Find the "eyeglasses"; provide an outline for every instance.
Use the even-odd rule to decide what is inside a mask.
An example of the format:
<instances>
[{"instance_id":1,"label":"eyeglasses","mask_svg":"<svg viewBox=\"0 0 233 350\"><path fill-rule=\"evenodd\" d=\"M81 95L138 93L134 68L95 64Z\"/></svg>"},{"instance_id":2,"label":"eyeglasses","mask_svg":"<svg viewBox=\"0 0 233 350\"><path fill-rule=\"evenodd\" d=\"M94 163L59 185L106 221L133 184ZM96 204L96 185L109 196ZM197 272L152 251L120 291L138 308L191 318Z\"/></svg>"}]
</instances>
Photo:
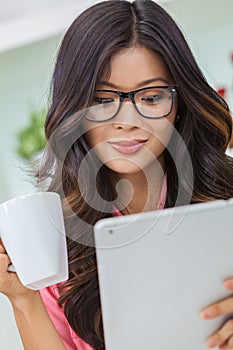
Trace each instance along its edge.
<instances>
[{"instance_id":1,"label":"eyeglasses","mask_svg":"<svg viewBox=\"0 0 233 350\"><path fill-rule=\"evenodd\" d=\"M90 106L85 110L85 117L89 120L95 122L104 122L113 119L120 111L124 99L129 98L132 102L136 110L142 117L150 119L160 119L169 115L173 108L176 94L177 94L177 86L153 86L127 92L123 92L110 90L96 90L95 94Z\"/></svg>"}]
</instances>

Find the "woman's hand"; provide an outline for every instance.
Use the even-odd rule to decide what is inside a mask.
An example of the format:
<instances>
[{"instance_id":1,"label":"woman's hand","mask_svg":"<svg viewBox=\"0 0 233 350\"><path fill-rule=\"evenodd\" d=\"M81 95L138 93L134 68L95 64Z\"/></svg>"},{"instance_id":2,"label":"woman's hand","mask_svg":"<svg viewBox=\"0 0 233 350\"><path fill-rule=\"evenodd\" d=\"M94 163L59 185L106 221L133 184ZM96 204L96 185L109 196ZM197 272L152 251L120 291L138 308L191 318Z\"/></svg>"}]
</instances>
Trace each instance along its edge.
<instances>
[{"instance_id":1,"label":"woman's hand","mask_svg":"<svg viewBox=\"0 0 233 350\"><path fill-rule=\"evenodd\" d=\"M7 296L11 302L15 302L26 299L34 293L36 292L31 290L30 290L22 285L16 273L8 271L8 267L11 262L9 257L7 254L3 244L1 240L0 241L0 292Z\"/></svg>"},{"instance_id":2,"label":"woman's hand","mask_svg":"<svg viewBox=\"0 0 233 350\"><path fill-rule=\"evenodd\" d=\"M26 350L40 350L49 349L64 350L66 349L49 316L42 301L39 291L30 290L23 286L15 272L9 272L8 267L11 262L0 239L0 292L1 292L8 297L12 304L15 318L23 344L23 348Z\"/></svg>"},{"instance_id":3,"label":"woman's hand","mask_svg":"<svg viewBox=\"0 0 233 350\"><path fill-rule=\"evenodd\" d=\"M225 323L220 329L207 339L207 347L213 348L217 346L221 349L228 350L233 349L233 318ZM233 313L233 296L229 297L225 299L215 303L206 308L201 311L201 317L206 320L214 318L221 315L225 315ZM233 278L224 281L224 287L229 290L233 291Z\"/></svg>"}]
</instances>

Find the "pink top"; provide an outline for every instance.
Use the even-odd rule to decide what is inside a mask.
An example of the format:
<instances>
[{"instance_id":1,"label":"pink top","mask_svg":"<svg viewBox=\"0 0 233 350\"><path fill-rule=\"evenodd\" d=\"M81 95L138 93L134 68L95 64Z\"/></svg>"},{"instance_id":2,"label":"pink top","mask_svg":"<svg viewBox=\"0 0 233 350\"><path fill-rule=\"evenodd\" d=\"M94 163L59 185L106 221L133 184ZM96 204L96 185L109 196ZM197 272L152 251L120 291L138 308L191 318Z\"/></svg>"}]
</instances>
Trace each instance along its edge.
<instances>
[{"instance_id":1,"label":"pink top","mask_svg":"<svg viewBox=\"0 0 233 350\"><path fill-rule=\"evenodd\" d=\"M61 309L57 304L57 300L59 296L59 292L58 285L54 285L41 290L40 289L40 293L47 311L65 346L66 350L93 350L93 348L83 340L73 331L68 322L66 318L62 307ZM160 198L159 203L156 209L163 209L165 204L167 189L167 184L166 175L165 175ZM113 216L121 216L122 214L116 209Z\"/></svg>"}]
</instances>

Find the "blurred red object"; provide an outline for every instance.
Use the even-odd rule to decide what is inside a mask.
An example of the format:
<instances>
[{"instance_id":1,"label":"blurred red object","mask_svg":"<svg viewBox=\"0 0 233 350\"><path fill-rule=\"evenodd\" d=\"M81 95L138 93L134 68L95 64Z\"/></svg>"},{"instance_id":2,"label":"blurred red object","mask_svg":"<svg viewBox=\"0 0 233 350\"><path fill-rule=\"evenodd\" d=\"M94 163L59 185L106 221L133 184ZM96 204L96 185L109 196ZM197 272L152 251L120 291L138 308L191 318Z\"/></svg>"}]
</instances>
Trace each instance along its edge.
<instances>
[{"instance_id":1,"label":"blurred red object","mask_svg":"<svg viewBox=\"0 0 233 350\"><path fill-rule=\"evenodd\" d=\"M222 87L217 90L218 94L224 98L225 98L226 90L224 87Z\"/></svg>"},{"instance_id":2,"label":"blurred red object","mask_svg":"<svg viewBox=\"0 0 233 350\"><path fill-rule=\"evenodd\" d=\"M231 60L233 64L233 51L231 54Z\"/></svg>"},{"instance_id":3,"label":"blurred red object","mask_svg":"<svg viewBox=\"0 0 233 350\"><path fill-rule=\"evenodd\" d=\"M233 134L232 132L232 137L229 144L229 148L233 148ZM233 64L233 51L230 56L231 56L231 60Z\"/></svg>"}]
</instances>

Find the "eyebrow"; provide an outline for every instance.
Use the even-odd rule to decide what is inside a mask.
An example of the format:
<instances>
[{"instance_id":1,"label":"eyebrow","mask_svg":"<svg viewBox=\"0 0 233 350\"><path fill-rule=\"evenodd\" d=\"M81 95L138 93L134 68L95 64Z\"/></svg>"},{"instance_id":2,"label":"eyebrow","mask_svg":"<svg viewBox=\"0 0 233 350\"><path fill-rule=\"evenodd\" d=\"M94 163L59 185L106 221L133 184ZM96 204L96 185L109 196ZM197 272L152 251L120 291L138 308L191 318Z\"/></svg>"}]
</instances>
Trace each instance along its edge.
<instances>
[{"instance_id":1,"label":"eyebrow","mask_svg":"<svg viewBox=\"0 0 233 350\"><path fill-rule=\"evenodd\" d=\"M161 77L156 77L158 78L153 78L140 82L139 84L135 86L136 89L148 84L150 84L150 83L159 81L163 82L168 85L169 85L169 82L165 79ZM104 85L115 89L119 89L118 88L115 84L108 82L104 81L100 81L98 84L98 86L100 85Z\"/></svg>"}]
</instances>

